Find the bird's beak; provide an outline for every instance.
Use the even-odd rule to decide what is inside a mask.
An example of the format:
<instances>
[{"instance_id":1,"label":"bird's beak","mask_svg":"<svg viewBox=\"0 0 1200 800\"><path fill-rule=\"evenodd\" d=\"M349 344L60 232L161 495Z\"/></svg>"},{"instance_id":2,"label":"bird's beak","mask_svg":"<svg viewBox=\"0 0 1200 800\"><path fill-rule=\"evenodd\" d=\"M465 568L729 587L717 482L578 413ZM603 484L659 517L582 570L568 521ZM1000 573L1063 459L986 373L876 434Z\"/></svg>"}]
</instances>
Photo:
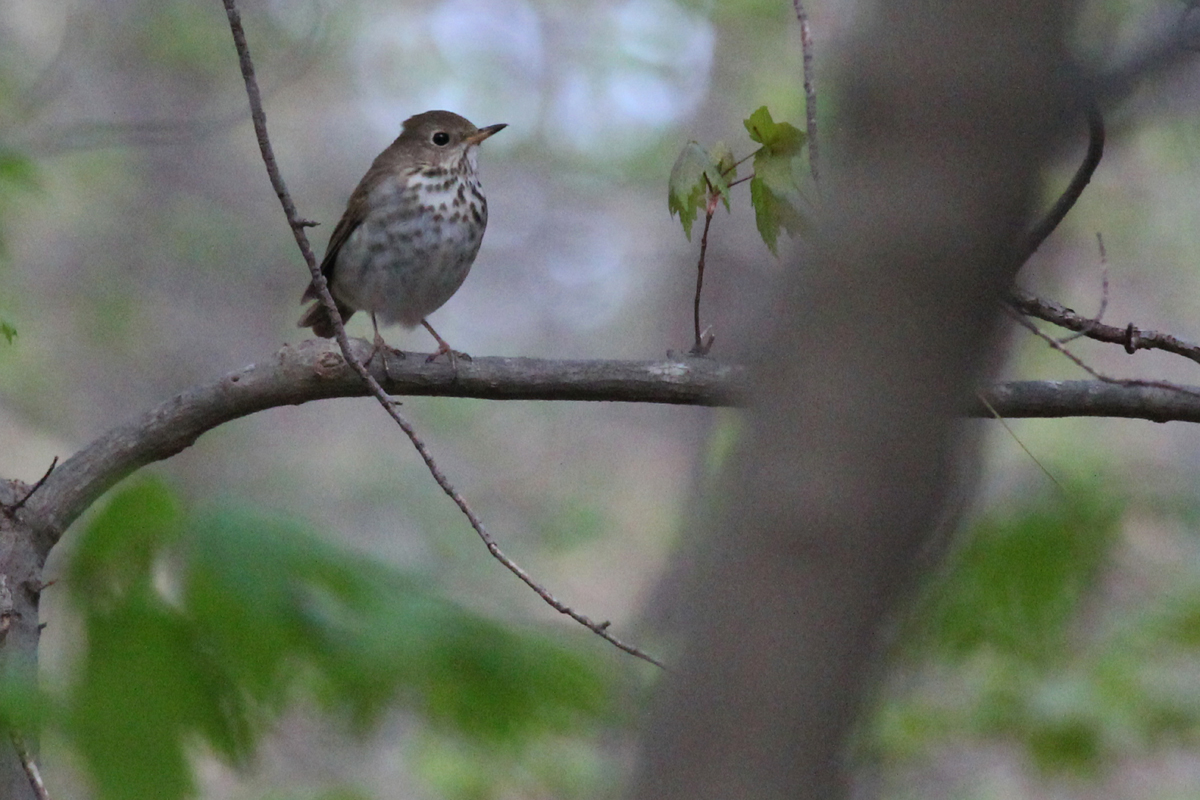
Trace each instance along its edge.
<instances>
[{"instance_id":1,"label":"bird's beak","mask_svg":"<svg viewBox=\"0 0 1200 800\"><path fill-rule=\"evenodd\" d=\"M481 128L475 133L465 138L465 141L470 145L475 145L480 143L491 136L505 128L508 124L502 123L488 126Z\"/></svg>"}]
</instances>

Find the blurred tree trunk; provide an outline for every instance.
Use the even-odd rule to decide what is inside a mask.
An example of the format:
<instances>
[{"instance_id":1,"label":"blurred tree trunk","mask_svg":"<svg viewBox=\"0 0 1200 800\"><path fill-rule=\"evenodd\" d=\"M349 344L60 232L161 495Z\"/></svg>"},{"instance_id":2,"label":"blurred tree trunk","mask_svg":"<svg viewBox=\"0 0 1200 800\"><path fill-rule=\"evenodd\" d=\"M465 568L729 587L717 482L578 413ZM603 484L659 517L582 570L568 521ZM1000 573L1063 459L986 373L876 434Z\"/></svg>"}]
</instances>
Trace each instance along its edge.
<instances>
[{"instance_id":1,"label":"blurred tree trunk","mask_svg":"<svg viewBox=\"0 0 1200 800\"><path fill-rule=\"evenodd\" d=\"M666 677L646 736L633 796L650 800L846 797L849 793L848 738L874 687L882 628L904 598L963 460L974 457L955 418L994 359L999 302L1017 269L1016 247L1030 220L1041 167L1062 130L1085 130L1062 78L1069 71L1063 43L1076 6L1063 2L895 0L873 5L841 54L835 106L842 111L826 148L835 159L824 179L826 211L810 256L786 270L772 333L764 337L746 434L725 476L706 552L689 571L672 603L684 613L681 650L670 659L678 671Z\"/></svg>"}]
</instances>

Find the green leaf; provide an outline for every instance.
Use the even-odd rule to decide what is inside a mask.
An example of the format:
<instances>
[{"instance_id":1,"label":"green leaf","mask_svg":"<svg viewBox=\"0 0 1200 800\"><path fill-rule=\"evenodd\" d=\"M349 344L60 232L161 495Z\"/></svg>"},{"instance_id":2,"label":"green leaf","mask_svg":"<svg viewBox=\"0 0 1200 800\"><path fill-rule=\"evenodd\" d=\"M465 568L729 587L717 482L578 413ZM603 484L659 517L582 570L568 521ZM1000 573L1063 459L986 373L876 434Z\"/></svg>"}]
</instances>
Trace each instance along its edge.
<instances>
[{"instance_id":1,"label":"green leaf","mask_svg":"<svg viewBox=\"0 0 1200 800\"><path fill-rule=\"evenodd\" d=\"M430 595L412 580L364 558L344 554L290 522L240 511L205 517L189 535L190 553L184 600L232 676L262 702L275 706L289 694L279 685L296 680L295 665L308 664L307 679L319 700L330 710L344 715L359 731L367 728L396 703L416 709L437 727L480 739L515 741L544 732L565 730L601 713L606 686L593 667L573 653L529 633L518 634Z\"/></svg>"},{"instance_id":2,"label":"green leaf","mask_svg":"<svg viewBox=\"0 0 1200 800\"><path fill-rule=\"evenodd\" d=\"M6 320L0 319L0 336L2 336L6 339L8 344L11 345L18 334L17 329Z\"/></svg>"},{"instance_id":3,"label":"green leaf","mask_svg":"<svg viewBox=\"0 0 1200 800\"><path fill-rule=\"evenodd\" d=\"M713 184L720 192L728 212L730 209L729 184L736 180L737 174L737 160L729 146L722 141L718 141L710 151L710 155L716 165L716 171L720 182Z\"/></svg>"},{"instance_id":4,"label":"green leaf","mask_svg":"<svg viewBox=\"0 0 1200 800\"><path fill-rule=\"evenodd\" d=\"M727 147L716 158L695 141L689 141L682 150L673 167L669 182L668 208L672 215L678 214L686 236L690 240L692 226L699 212L707 207L711 193L719 194L729 210L729 189L727 177L722 174L722 160L728 158L732 164L732 156Z\"/></svg>"},{"instance_id":5,"label":"green leaf","mask_svg":"<svg viewBox=\"0 0 1200 800\"><path fill-rule=\"evenodd\" d=\"M33 674L26 674L13 669L0 684L0 725L6 730L12 728L26 735L31 735L39 731L46 722L52 718L56 709L53 700L44 688L37 681L36 670L32 670Z\"/></svg>"},{"instance_id":6,"label":"green leaf","mask_svg":"<svg viewBox=\"0 0 1200 800\"><path fill-rule=\"evenodd\" d=\"M767 107L762 106L743 122L751 139L761 145L754 157L754 177L751 181L751 201L756 213L756 223L761 237L773 254L777 254L778 233L783 229L792 237L806 231L806 221L801 210L802 200L800 185L802 170L798 160L806 140L806 134L787 122L774 122Z\"/></svg>"},{"instance_id":7,"label":"green leaf","mask_svg":"<svg viewBox=\"0 0 1200 800\"><path fill-rule=\"evenodd\" d=\"M807 230L806 221L796 207L796 201L780 195L771 189L767 181L756 175L750 182L751 203L756 213L756 222L760 235L772 253L777 256L777 238L780 230L786 230L790 236L795 236Z\"/></svg>"},{"instance_id":8,"label":"green leaf","mask_svg":"<svg viewBox=\"0 0 1200 800\"><path fill-rule=\"evenodd\" d=\"M149 593L138 593L110 613L89 615L86 629L88 646L81 677L73 694L73 711L67 729L87 763L99 797L105 800L173 800L191 795L193 781L186 751L198 732L225 754L248 750L247 709L237 687L224 680L209 648L184 614Z\"/></svg>"},{"instance_id":9,"label":"green leaf","mask_svg":"<svg viewBox=\"0 0 1200 800\"><path fill-rule=\"evenodd\" d=\"M33 161L16 151L0 147L0 210L4 210L8 205L8 195L37 188L39 183ZM0 320L0 334L11 342L16 330ZM0 259L7 255L6 243L0 231Z\"/></svg>"},{"instance_id":10,"label":"green leaf","mask_svg":"<svg viewBox=\"0 0 1200 800\"><path fill-rule=\"evenodd\" d=\"M136 590L148 590L153 564L162 548L179 534L183 514L174 493L160 481L149 479L133 483L119 490L92 521L81 537L69 568L69 584L72 595L84 609L93 613Z\"/></svg>"},{"instance_id":11,"label":"green leaf","mask_svg":"<svg viewBox=\"0 0 1200 800\"><path fill-rule=\"evenodd\" d=\"M982 519L947 560L947 569L927 585L914 620L919 619L927 637L943 654L963 659L982 651L1004 653L1030 665L1048 664L1061 656L1067 643L1067 628L1105 564L1116 540L1121 507L1097 490L1075 487L1070 499L1056 498L1041 502L1014 516Z\"/></svg>"},{"instance_id":12,"label":"green leaf","mask_svg":"<svg viewBox=\"0 0 1200 800\"><path fill-rule=\"evenodd\" d=\"M190 794L194 783L188 756L198 742L236 765L250 761L260 736L295 700L312 700L362 733L396 705L423 714L433 732L516 753L539 740L580 730L607 714L609 684L593 662L538 634L515 630L442 600L410 578L361 556L346 554L289 520L231 509L189 520L170 491L156 481L143 481L117 492L84 532L68 570L72 599L84 618L84 650L61 716L64 732L84 758L99 800L178 800ZM20 714L0 693L0 717Z\"/></svg>"},{"instance_id":13,"label":"green leaf","mask_svg":"<svg viewBox=\"0 0 1200 800\"><path fill-rule=\"evenodd\" d=\"M771 155L791 158L799 156L806 141L806 134L789 123L783 122L775 122L766 106L762 106L743 122L751 139L761 145Z\"/></svg>"}]
</instances>

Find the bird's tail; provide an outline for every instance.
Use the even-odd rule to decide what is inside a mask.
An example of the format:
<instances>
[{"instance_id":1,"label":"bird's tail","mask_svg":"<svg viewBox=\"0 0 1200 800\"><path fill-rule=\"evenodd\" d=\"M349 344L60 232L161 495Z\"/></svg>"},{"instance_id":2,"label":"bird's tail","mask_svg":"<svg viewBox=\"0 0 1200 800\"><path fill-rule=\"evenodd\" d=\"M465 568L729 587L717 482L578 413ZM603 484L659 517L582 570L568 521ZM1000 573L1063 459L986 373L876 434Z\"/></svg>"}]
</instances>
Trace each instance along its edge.
<instances>
[{"instance_id":1,"label":"bird's tail","mask_svg":"<svg viewBox=\"0 0 1200 800\"><path fill-rule=\"evenodd\" d=\"M298 322L298 327L303 328L307 327L311 328L316 336L327 338L333 338L335 334L333 323L329 313L319 299L314 304L308 307ZM338 311L344 323L348 321L354 310L340 303L336 303Z\"/></svg>"}]
</instances>

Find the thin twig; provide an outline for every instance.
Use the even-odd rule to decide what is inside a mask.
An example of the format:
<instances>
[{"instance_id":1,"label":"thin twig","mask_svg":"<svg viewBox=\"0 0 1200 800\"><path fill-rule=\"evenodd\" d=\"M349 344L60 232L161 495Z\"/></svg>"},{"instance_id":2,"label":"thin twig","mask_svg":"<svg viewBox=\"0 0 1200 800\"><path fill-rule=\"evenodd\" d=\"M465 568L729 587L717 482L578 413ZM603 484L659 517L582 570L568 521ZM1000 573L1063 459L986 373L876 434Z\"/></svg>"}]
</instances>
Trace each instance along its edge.
<instances>
[{"instance_id":1,"label":"thin twig","mask_svg":"<svg viewBox=\"0 0 1200 800\"><path fill-rule=\"evenodd\" d=\"M665 668L661 662L636 647L623 642L608 632L608 623L597 623L561 602L501 551L479 518L442 472L425 443L408 420L400 413L395 402L383 389L353 352L341 318L304 231L307 221L300 218L279 172L267 132L265 116L251 58L235 0L223 0L240 63L260 151L273 187L282 205L289 225L307 264L320 301L334 323L335 337L346 361L359 375L371 393L407 436L423 460L436 482L461 510L495 559L525 583L547 603L561 613L565 614L622 650L661 668Z\"/></svg>"},{"instance_id":2,"label":"thin twig","mask_svg":"<svg viewBox=\"0 0 1200 800\"><path fill-rule=\"evenodd\" d=\"M1138 350L1162 350L1188 359L1200 364L1200 344L1180 339L1172 335L1156 331L1143 331L1132 323L1122 327L1099 323L1057 303L1036 297L1016 288L1007 300L1007 305L1024 315L1038 318L1069 330L1083 333L1088 338L1102 342L1122 345L1130 355Z\"/></svg>"},{"instance_id":3,"label":"thin twig","mask_svg":"<svg viewBox=\"0 0 1200 800\"><path fill-rule=\"evenodd\" d=\"M1101 267L1101 276L1102 280L1100 305L1096 315L1092 320L1087 330L1078 331L1069 336L1059 339L1060 344L1066 344L1079 338L1086 337L1091 328L1100 323L1107 308L1109 296L1109 282L1107 257L1101 233L1096 234Z\"/></svg>"},{"instance_id":4,"label":"thin twig","mask_svg":"<svg viewBox=\"0 0 1200 800\"><path fill-rule=\"evenodd\" d=\"M1100 324L1099 319L1089 319L1057 303L1014 289L1007 300L1007 304L1021 314L1039 318L1098 341L1122 344L1130 355L1140 349L1160 349L1200 363L1200 346L1173 336L1153 331L1143 332L1131 322L1124 328ZM1071 182L1048 213L1031 230L1021 250L1021 264L1025 262L1066 216L1088 184L1103 154L1105 134L1103 117L1096 102L1090 102L1086 109L1089 131L1089 143L1087 153Z\"/></svg>"},{"instance_id":5,"label":"thin twig","mask_svg":"<svg viewBox=\"0 0 1200 800\"><path fill-rule=\"evenodd\" d=\"M27 503L27 502L42 486L47 480L58 464L58 457L55 456L46 472L43 475L19 500L10 506L4 506L0 503L0 508L10 518Z\"/></svg>"},{"instance_id":6,"label":"thin twig","mask_svg":"<svg viewBox=\"0 0 1200 800\"><path fill-rule=\"evenodd\" d=\"M1148 388L1162 389L1200 398L1200 390L1166 381L1116 378L1097 371L1061 344L1058 340L1041 330L1025 317L1009 308L1005 307L1012 318L1044 341L1094 378L1102 382L1125 387Z\"/></svg>"},{"instance_id":7,"label":"thin twig","mask_svg":"<svg viewBox=\"0 0 1200 800\"><path fill-rule=\"evenodd\" d=\"M693 347L689 352L693 355L707 355L710 351L715 338L706 328L702 333L700 322L700 307L706 259L707 239L712 220L715 213L720 196L706 179L707 198L705 222L700 243L700 254L698 260L696 290L694 300L694 333L695 341ZM759 148L721 171L723 176L735 173L738 167L758 154L763 148ZM730 189L753 178L753 173L728 183L726 189Z\"/></svg>"},{"instance_id":8,"label":"thin twig","mask_svg":"<svg viewBox=\"0 0 1200 800\"><path fill-rule=\"evenodd\" d=\"M806 100L806 132L809 151L809 164L814 183L819 184L819 155L817 117L817 98L815 85L813 64L814 60L812 36L808 16L801 0L793 0L794 9L800 26L803 68L803 82Z\"/></svg>"},{"instance_id":9,"label":"thin twig","mask_svg":"<svg viewBox=\"0 0 1200 800\"><path fill-rule=\"evenodd\" d=\"M24 738L13 728L9 734L15 750L27 776L31 787L37 800L52 800L46 788L39 769L26 744Z\"/></svg>"}]
</instances>

